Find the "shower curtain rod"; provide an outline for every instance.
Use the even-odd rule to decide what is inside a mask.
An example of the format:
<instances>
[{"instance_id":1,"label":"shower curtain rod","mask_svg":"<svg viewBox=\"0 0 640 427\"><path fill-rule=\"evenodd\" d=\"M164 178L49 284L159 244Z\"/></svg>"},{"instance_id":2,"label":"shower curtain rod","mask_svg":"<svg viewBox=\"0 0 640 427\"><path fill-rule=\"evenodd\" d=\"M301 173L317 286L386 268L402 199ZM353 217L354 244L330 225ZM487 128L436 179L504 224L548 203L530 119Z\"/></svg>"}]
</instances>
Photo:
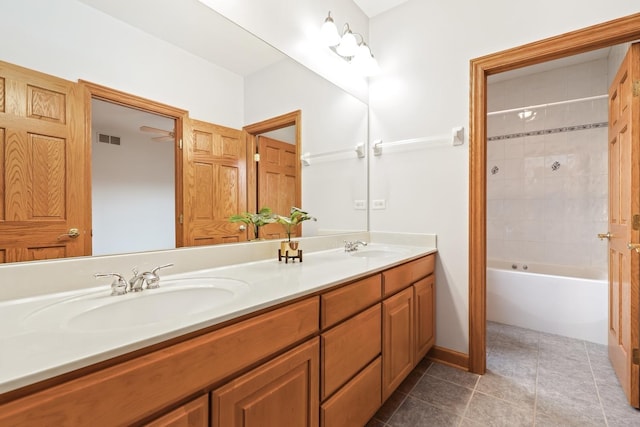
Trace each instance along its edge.
<instances>
[{"instance_id":1,"label":"shower curtain rod","mask_svg":"<svg viewBox=\"0 0 640 427\"><path fill-rule=\"evenodd\" d=\"M487 116L489 116L522 111L561 105L574 103L581 102L591 101L605 98L609 98L607 94L601 95L594 96L561 101L535 105L524 107L501 110L487 113Z\"/></svg>"}]
</instances>

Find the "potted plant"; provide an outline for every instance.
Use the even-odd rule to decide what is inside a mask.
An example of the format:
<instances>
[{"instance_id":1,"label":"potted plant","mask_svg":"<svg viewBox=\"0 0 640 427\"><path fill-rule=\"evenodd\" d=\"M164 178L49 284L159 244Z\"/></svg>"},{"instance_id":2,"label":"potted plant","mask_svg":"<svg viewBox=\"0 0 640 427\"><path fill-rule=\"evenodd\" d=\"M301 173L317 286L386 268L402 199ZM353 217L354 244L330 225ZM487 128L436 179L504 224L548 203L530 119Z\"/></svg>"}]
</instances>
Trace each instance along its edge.
<instances>
[{"instance_id":1,"label":"potted plant","mask_svg":"<svg viewBox=\"0 0 640 427\"><path fill-rule=\"evenodd\" d=\"M288 250L289 256L296 256L298 253L298 242L291 242L291 234L294 230L296 226L305 221L310 220L316 221L317 219L306 212L296 207L292 207L289 216L276 215L276 221L283 226L287 235L287 241L281 242L281 251L284 255Z\"/></svg>"},{"instance_id":2,"label":"potted plant","mask_svg":"<svg viewBox=\"0 0 640 427\"><path fill-rule=\"evenodd\" d=\"M245 212L240 214L232 215L229 219L229 221L234 223L241 222L248 225L252 227L254 235L254 240L259 240L259 228L267 224L276 222L277 218L273 214L271 209L267 207L262 207L257 213Z\"/></svg>"}]
</instances>

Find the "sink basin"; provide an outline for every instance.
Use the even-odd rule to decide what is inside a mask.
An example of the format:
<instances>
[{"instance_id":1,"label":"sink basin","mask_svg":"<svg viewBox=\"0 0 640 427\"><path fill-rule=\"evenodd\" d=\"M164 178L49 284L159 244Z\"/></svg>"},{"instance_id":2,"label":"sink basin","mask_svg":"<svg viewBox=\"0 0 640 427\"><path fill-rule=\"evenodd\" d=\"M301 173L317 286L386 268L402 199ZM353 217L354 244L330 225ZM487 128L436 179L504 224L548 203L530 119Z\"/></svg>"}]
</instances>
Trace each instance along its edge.
<instances>
[{"instance_id":1,"label":"sink basin","mask_svg":"<svg viewBox=\"0 0 640 427\"><path fill-rule=\"evenodd\" d=\"M396 256L400 255L408 252L405 250L397 248L383 247L369 247L371 246L362 248L350 253L350 256L356 257L369 258L380 258Z\"/></svg>"},{"instance_id":2,"label":"sink basin","mask_svg":"<svg viewBox=\"0 0 640 427\"><path fill-rule=\"evenodd\" d=\"M45 327L51 324L78 331L93 331L136 328L170 321L200 314L235 300L248 292L248 284L239 280L224 278L205 278L176 279L163 281L160 288L117 296L109 296L109 289L91 292L56 302L30 313L24 320L27 327Z\"/></svg>"}]
</instances>

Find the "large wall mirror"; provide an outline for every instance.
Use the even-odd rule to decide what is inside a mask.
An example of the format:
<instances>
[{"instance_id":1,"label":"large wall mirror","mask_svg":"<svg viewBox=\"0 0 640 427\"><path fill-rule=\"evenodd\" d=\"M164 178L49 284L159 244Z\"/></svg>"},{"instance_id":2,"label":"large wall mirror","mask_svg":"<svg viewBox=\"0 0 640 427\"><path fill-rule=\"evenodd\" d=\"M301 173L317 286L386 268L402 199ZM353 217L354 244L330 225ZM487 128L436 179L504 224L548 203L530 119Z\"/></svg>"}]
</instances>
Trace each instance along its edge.
<instances>
[{"instance_id":1,"label":"large wall mirror","mask_svg":"<svg viewBox=\"0 0 640 427\"><path fill-rule=\"evenodd\" d=\"M301 110L300 139L302 208L313 214L319 221L305 223L303 236L367 229L367 187L367 159L356 154L356 147L368 143L368 106L364 103L252 35L196 0L158 2L151 0L132 2L124 0L66 0L55 6L38 5L42 13L33 15L34 0L28 0L8 17L16 26L5 31L11 31L16 50L0 56L0 60L73 81L82 79L188 111L191 118L237 129L294 111ZM91 100L91 146L93 254L99 255L175 248L175 188L172 152L175 132L174 120L96 99ZM51 14L66 15L78 25L62 28L50 19ZM190 93L190 80L211 83L199 93L196 86ZM247 210L258 209L256 197L248 197ZM46 43L51 40L47 55L36 46ZM290 139L290 131L274 135L283 140ZM54 43L57 39L69 41L66 45ZM31 32L28 28L39 27L41 31Z\"/></svg>"}]
</instances>

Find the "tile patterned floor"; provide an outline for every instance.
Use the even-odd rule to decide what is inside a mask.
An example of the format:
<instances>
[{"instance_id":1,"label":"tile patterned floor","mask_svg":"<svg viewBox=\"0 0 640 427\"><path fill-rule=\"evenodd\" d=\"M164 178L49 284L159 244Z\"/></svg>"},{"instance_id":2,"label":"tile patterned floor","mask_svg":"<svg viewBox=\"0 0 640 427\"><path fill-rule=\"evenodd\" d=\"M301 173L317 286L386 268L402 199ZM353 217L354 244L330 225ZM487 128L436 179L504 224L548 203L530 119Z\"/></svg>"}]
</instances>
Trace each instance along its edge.
<instances>
[{"instance_id":1,"label":"tile patterned floor","mask_svg":"<svg viewBox=\"0 0 640 427\"><path fill-rule=\"evenodd\" d=\"M366 426L373 427L459 426L466 427L495 426L534 426L538 427L593 426L617 427L622 426L640 426L640 411L629 406L608 360L606 346L491 322L487 326L487 374L480 376L424 360L413 371Z\"/></svg>"}]
</instances>

